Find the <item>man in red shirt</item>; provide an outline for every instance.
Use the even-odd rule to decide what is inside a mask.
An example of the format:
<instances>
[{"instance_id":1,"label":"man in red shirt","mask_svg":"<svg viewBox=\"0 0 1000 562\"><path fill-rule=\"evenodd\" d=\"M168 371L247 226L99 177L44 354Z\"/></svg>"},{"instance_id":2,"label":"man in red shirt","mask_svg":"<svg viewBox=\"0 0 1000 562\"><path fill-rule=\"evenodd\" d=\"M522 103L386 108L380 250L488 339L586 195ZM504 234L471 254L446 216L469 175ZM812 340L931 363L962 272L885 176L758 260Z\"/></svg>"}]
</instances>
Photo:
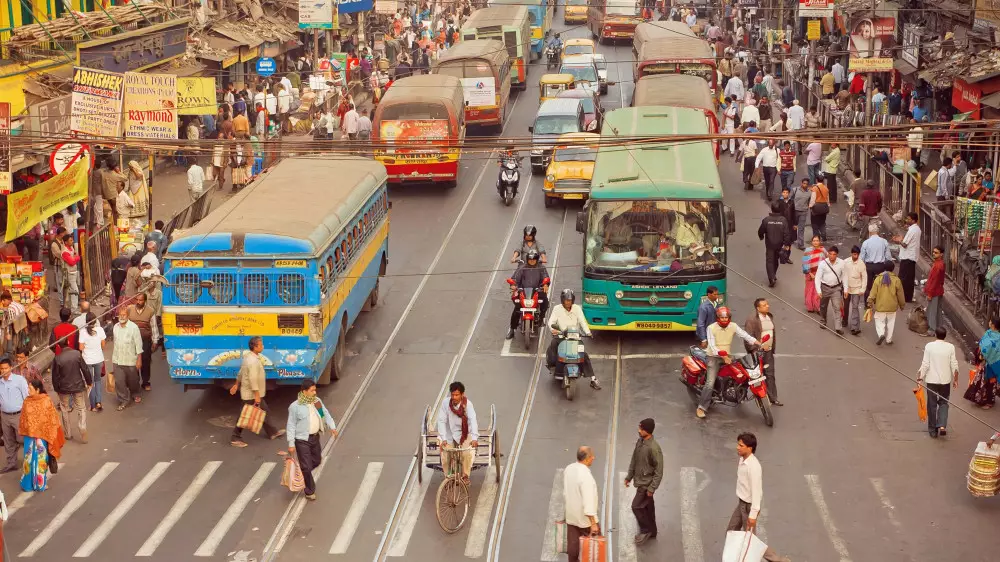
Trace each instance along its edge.
<instances>
[{"instance_id":1,"label":"man in red shirt","mask_svg":"<svg viewBox=\"0 0 1000 562\"><path fill-rule=\"evenodd\" d=\"M865 187L862 191L859 197L858 211L860 228L863 237L868 235L868 225L871 219L878 217L882 209L883 203L882 195L880 191L873 180L866 180Z\"/></svg>"},{"instance_id":2,"label":"man in red shirt","mask_svg":"<svg viewBox=\"0 0 1000 562\"><path fill-rule=\"evenodd\" d=\"M71 312L69 308L63 307L59 310L60 323L55 326L50 334L50 345L54 345L53 351L56 355L60 354L63 348L77 348L77 328L70 321Z\"/></svg>"},{"instance_id":3,"label":"man in red shirt","mask_svg":"<svg viewBox=\"0 0 1000 562\"><path fill-rule=\"evenodd\" d=\"M944 292L945 266L943 259L944 251L943 247L939 245L933 248L932 253L933 262L924 287L924 293L928 300L926 312L929 327L928 331L925 335L928 337L935 337L935 332L940 323L940 316L941 302Z\"/></svg>"}]
</instances>

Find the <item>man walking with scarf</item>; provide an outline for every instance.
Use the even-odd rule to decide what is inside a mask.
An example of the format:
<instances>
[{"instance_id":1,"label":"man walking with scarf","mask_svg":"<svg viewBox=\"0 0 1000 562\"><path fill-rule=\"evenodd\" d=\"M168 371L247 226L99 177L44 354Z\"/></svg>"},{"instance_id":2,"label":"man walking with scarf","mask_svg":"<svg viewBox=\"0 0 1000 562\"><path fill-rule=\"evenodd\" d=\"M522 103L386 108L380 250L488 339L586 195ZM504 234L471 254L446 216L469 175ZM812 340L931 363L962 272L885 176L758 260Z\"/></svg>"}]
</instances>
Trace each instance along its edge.
<instances>
[{"instance_id":1,"label":"man walking with scarf","mask_svg":"<svg viewBox=\"0 0 1000 562\"><path fill-rule=\"evenodd\" d=\"M327 428L331 430L333 437L337 437L338 431L332 415L317 395L316 383L310 379L304 379L298 397L289 407L286 427L289 454L296 458L303 475L305 497L309 500L316 500L316 484L312 472L320 466L322 459L320 436Z\"/></svg>"},{"instance_id":2,"label":"man walking with scarf","mask_svg":"<svg viewBox=\"0 0 1000 562\"><path fill-rule=\"evenodd\" d=\"M451 463L451 456L456 453L447 449L459 448L468 449L460 452L461 471L464 482L468 483L479 435L476 413L472 403L465 395L465 387L463 383L456 381L449 386L450 396L443 401L439 410L436 422L443 466L449 467Z\"/></svg>"}]
</instances>

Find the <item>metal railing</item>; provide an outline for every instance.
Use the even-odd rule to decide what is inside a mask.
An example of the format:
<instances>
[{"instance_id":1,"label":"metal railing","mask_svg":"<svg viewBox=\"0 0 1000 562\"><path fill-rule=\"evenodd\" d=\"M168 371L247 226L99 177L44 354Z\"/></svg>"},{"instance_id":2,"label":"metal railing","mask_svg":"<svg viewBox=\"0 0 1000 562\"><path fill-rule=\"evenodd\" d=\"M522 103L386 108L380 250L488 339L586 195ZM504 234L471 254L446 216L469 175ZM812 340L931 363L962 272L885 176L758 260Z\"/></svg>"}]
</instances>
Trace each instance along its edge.
<instances>
[{"instance_id":1,"label":"metal railing","mask_svg":"<svg viewBox=\"0 0 1000 562\"><path fill-rule=\"evenodd\" d=\"M165 225L163 232L169 241L175 229L183 229L192 227L205 217L210 212L212 195L210 190L205 190L198 199L172 217Z\"/></svg>"},{"instance_id":2,"label":"metal railing","mask_svg":"<svg viewBox=\"0 0 1000 562\"><path fill-rule=\"evenodd\" d=\"M111 225L106 225L87 238L85 243L83 261L85 269L84 288L88 298L92 299L103 294L108 290L110 281L111 262L116 256L116 236Z\"/></svg>"}]
</instances>

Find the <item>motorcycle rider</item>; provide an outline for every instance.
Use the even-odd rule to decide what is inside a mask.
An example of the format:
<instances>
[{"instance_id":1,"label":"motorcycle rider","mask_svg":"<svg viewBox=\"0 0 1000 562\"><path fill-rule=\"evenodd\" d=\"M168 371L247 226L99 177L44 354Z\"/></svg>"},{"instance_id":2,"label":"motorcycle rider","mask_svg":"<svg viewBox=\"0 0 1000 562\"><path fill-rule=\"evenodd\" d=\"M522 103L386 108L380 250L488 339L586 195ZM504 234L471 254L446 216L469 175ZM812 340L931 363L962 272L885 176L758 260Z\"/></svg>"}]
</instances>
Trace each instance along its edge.
<instances>
[{"instance_id":1,"label":"motorcycle rider","mask_svg":"<svg viewBox=\"0 0 1000 562\"><path fill-rule=\"evenodd\" d=\"M515 331L519 326L521 318L520 302L517 298L517 288L530 288L537 289L536 295L537 299L539 318L544 318L548 307L548 301L546 296L548 285L542 283L550 277L546 267L539 262L540 255L537 249L531 248L525 254L526 263L518 268L511 277L516 282L512 287L512 299L515 304L511 315L510 326L506 335L507 340L513 339Z\"/></svg>"},{"instance_id":2,"label":"motorcycle rider","mask_svg":"<svg viewBox=\"0 0 1000 562\"><path fill-rule=\"evenodd\" d=\"M542 264L547 264L547 256L545 248L536 240L537 228L533 225L526 225L523 230L523 236L521 245L519 249L515 249L512 257L509 263L516 263L520 257L527 254L528 250L533 248L537 250L540 255L540 260Z\"/></svg>"},{"instance_id":3,"label":"motorcycle rider","mask_svg":"<svg viewBox=\"0 0 1000 562\"><path fill-rule=\"evenodd\" d=\"M722 306L716 309L716 322L710 325L706 331L707 341L707 375L696 412L697 418L705 418L707 411L711 404L714 387L719 371L723 363L728 364L732 363L731 350L731 345L735 336L752 345L760 345L760 342L736 324L731 322L731 315L728 307Z\"/></svg>"},{"instance_id":4,"label":"motorcycle rider","mask_svg":"<svg viewBox=\"0 0 1000 562\"><path fill-rule=\"evenodd\" d=\"M587 322L580 305L575 304L575 294L572 289L566 288L561 293L560 297L561 305L554 308L548 322L553 337L546 351L546 358L547 366L550 370L554 370L558 361L558 346L561 340L557 336L569 330L576 330L579 334L590 337L592 333ZM599 391L601 387L595 375L588 355L584 353L583 371L590 376L590 386Z\"/></svg>"},{"instance_id":5,"label":"motorcycle rider","mask_svg":"<svg viewBox=\"0 0 1000 562\"><path fill-rule=\"evenodd\" d=\"M551 37L545 47L554 49L556 57L560 54L563 47L563 43L558 32L552 38Z\"/></svg>"}]
</instances>

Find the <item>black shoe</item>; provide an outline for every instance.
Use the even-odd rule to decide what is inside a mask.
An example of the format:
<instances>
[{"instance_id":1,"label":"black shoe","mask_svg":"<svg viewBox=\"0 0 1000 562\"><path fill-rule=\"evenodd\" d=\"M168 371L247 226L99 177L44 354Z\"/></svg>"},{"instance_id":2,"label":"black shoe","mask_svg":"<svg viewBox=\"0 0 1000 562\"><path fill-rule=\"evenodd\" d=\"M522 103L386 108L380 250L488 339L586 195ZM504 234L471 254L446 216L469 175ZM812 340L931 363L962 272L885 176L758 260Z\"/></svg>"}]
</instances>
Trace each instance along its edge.
<instances>
[{"instance_id":1,"label":"black shoe","mask_svg":"<svg viewBox=\"0 0 1000 562\"><path fill-rule=\"evenodd\" d=\"M776 283L776 281L772 280L768 282L769 289L775 287Z\"/></svg>"},{"instance_id":2,"label":"black shoe","mask_svg":"<svg viewBox=\"0 0 1000 562\"><path fill-rule=\"evenodd\" d=\"M507 340L512 340L514 336L515 331L513 328L509 328L505 336L506 341Z\"/></svg>"},{"instance_id":3,"label":"black shoe","mask_svg":"<svg viewBox=\"0 0 1000 562\"><path fill-rule=\"evenodd\" d=\"M945 436L947 435L947 431L946 429L942 427L943 428L938 428L938 435L941 436Z\"/></svg>"},{"instance_id":4,"label":"black shoe","mask_svg":"<svg viewBox=\"0 0 1000 562\"><path fill-rule=\"evenodd\" d=\"M773 400L771 401L772 405L780 407L784 406L785 405L781 402L777 400Z\"/></svg>"},{"instance_id":5,"label":"black shoe","mask_svg":"<svg viewBox=\"0 0 1000 562\"><path fill-rule=\"evenodd\" d=\"M851 334L855 336L857 336L862 332L859 330L851 330Z\"/></svg>"},{"instance_id":6,"label":"black shoe","mask_svg":"<svg viewBox=\"0 0 1000 562\"><path fill-rule=\"evenodd\" d=\"M834 331L839 335L844 335L844 330L840 329L838 329Z\"/></svg>"},{"instance_id":7,"label":"black shoe","mask_svg":"<svg viewBox=\"0 0 1000 562\"><path fill-rule=\"evenodd\" d=\"M928 431L929 435L933 438L937 438L938 436L938 431L937 429L933 429Z\"/></svg>"},{"instance_id":8,"label":"black shoe","mask_svg":"<svg viewBox=\"0 0 1000 562\"><path fill-rule=\"evenodd\" d=\"M828 328L826 324L821 324L820 327L823 330L827 330Z\"/></svg>"},{"instance_id":9,"label":"black shoe","mask_svg":"<svg viewBox=\"0 0 1000 562\"><path fill-rule=\"evenodd\" d=\"M883 335L881 336L879 336L876 342L877 347L878 346L880 346L883 344L885 340L885 336Z\"/></svg>"}]
</instances>

